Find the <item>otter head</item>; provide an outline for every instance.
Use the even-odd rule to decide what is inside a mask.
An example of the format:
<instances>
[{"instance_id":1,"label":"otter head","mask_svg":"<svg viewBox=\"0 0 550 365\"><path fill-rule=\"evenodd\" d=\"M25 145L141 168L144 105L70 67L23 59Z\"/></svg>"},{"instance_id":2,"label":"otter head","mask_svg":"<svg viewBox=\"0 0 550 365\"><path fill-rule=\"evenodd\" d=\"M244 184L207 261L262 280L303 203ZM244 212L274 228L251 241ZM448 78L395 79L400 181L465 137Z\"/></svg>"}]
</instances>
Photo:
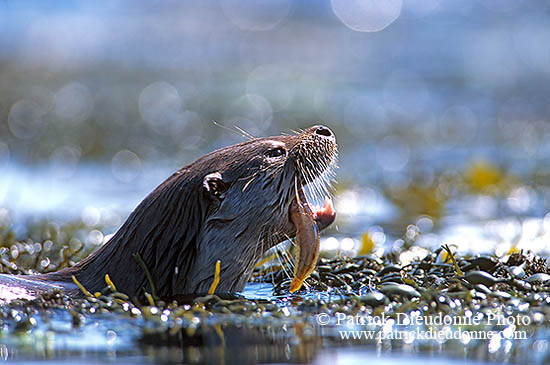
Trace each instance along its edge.
<instances>
[{"instance_id":1,"label":"otter head","mask_svg":"<svg viewBox=\"0 0 550 365\"><path fill-rule=\"evenodd\" d=\"M73 274L89 291L101 291L105 286L105 274L109 274L119 290L132 296L143 294L144 290L166 297L183 294L206 293L213 282L217 260L221 262L220 279L215 292L233 292L242 290L250 277L254 266L265 251L282 241L298 235L304 251L299 261L301 269L294 273L301 281L310 273L318 251L318 231L334 221L334 212L330 203L317 210L311 207L305 198L303 187L308 184L321 193L336 158L336 144L334 134L326 127L314 126L298 134L255 139L212 152L174 173L144 199L107 243L75 266L58 272L41 276L40 280L71 281Z\"/></svg>"},{"instance_id":2,"label":"otter head","mask_svg":"<svg viewBox=\"0 0 550 365\"><path fill-rule=\"evenodd\" d=\"M204 172L201 189L205 209L197 244L196 257L185 279L187 285L194 286L191 292L206 292L212 282L216 260L221 260L220 282L216 291L223 292L241 291L249 279L255 264L265 251L282 241L296 236L298 222L291 220L292 212L297 210L297 203L308 205L303 189L305 185L311 186L314 193L323 194L336 159L337 147L334 135L328 127L315 126L297 134L255 139L212 152L194 163L191 169ZM331 224L334 219L334 212L329 202L321 209L308 208L310 220L320 230Z\"/></svg>"}]
</instances>

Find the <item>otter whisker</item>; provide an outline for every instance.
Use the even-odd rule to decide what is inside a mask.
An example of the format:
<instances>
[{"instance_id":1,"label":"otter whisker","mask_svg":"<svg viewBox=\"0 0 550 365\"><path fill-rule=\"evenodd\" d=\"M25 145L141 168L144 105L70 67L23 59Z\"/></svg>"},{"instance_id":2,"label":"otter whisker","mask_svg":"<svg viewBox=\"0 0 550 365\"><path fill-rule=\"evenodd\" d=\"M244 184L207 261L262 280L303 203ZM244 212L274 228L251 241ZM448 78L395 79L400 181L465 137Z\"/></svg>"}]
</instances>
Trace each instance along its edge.
<instances>
[{"instance_id":1,"label":"otter whisker","mask_svg":"<svg viewBox=\"0 0 550 365\"><path fill-rule=\"evenodd\" d=\"M291 265L290 262L290 261L286 256L286 252L284 251L277 250L277 258L282 269L287 278L291 278L292 277L290 273L289 273L287 269L287 265ZM292 266L291 269L293 269ZM282 258L282 262L281 260Z\"/></svg>"},{"instance_id":2,"label":"otter whisker","mask_svg":"<svg viewBox=\"0 0 550 365\"><path fill-rule=\"evenodd\" d=\"M264 253L264 240L261 238L264 237L265 227L266 227L265 222L264 224L261 228L261 233L258 237L258 240L254 248L254 256L255 258L260 256L263 251ZM259 255L258 253L259 251Z\"/></svg>"},{"instance_id":3,"label":"otter whisker","mask_svg":"<svg viewBox=\"0 0 550 365\"><path fill-rule=\"evenodd\" d=\"M221 124L215 120L212 120L212 123L217 126L236 134L242 137L247 140L252 141L256 139L253 135L247 132L243 129L238 126L233 126L236 130L231 129L231 128Z\"/></svg>"},{"instance_id":4,"label":"otter whisker","mask_svg":"<svg viewBox=\"0 0 550 365\"><path fill-rule=\"evenodd\" d=\"M287 263L290 268L290 269L293 273L296 265L296 263L292 260L292 256L291 254L292 248L297 249L296 243L287 235L284 236L286 236L289 243L290 243L287 250L285 251L284 252ZM291 278L290 274L287 278Z\"/></svg>"},{"instance_id":5,"label":"otter whisker","mask_svg":"<svg viewBox=\"0 0 550 365\"><path fill-rule=\"evenodd\" d=\"M254 140L258 137L253 136L253 135L237 125L235 125L234 128L241 132L243 135L248 137L250 141L251 140Z\"/></svg>"}]
</instances>

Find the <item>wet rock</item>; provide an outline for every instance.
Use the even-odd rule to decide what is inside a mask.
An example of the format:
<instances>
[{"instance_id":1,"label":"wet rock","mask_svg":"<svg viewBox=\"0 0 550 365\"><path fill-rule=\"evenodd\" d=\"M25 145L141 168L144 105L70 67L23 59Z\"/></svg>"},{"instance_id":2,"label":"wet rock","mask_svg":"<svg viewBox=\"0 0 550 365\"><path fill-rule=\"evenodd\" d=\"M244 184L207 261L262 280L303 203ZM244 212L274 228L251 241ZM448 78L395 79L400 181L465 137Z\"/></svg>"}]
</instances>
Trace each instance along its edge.
<instances>
[{"instance_id":1,"label":"wet rock","mask_svg":"<svg viewBox=\"0 0 550 365\"><path fill-rule=\"evenodd\" d=\"M29 331L34 327L36 326L36 321L34 318L25 316L20 320L17 321L14 330L17 333L25 332Z\"/></svg>"},{"instance_id":2,"label":"wet rock","mask_svg":"<svg viewBox=\"0 0 550 365\"><path fill-rule=\"evenodd\" d=\"M388 304L389 302L389 298L384 294L380 292L371 292L359 297L359 299L363 304L368 305L372 307L375 307Z\"/></svg>"},{"instance_id":3,"label":"wet rock","mask_svg":"<svg viewBox=\"0 0 550 365\"><path fill-rule=\"evenodd\" d=\"M391 283L393 284L386 284L380 288L380 292L381 292L388 296L399 296L410 299L416 297L420 297L421 295L416 289L409 285L405 284Z\"/></svg>"},{"instance_id":4,"label":"wet rock","mask_svg":"<svg viewBox=\"0 0 550 365\"><path fill-rule=\"evenodd\" d=\"M394 265L387 265L377 274L382 277L383 276L389 273L398 272L402 271L401 270L401 267Z\"/></svg>"},{"instance_id":5,"label":"wet rock","mask_svg":"<svg viewBox=\"0 0 550 365\"><path fill-rule=\"evenodd\" d=\"M475 286L476 290L477 290L486 294L493 294L493 293L486 285L482 284L476 284Z\"/></svg>"},{"instance_id":6,"label":"wet rock","mask_svg":"<svg viewBox=\"0 0 550 365\"><path fill-rule=\"evenodd\" d=\"M532 285L530 283L523 280L511 279L513 280L508 281L507 283L517 289L523 291L529 291L532 289Z\"/></svg>"},{"instance_id":7,"label":"wet rock","mask_svg":"<svg viewBox=\"0 0 550 365\"><path fill-rule=\"evenodd\" d=\"M550 281L550 275L543 273L538 273L534 274L525 279L527 282L532 283L537 283L548 284Z\"/></svg>"},{"instance_id":8,"label":"wet rock","mask_svg":"<svg viewBox=\"0 0 550 365\"><path fill-rule=\"evenodd\" d=\"M315 271L311 273L310 276L312 278L318 281L320 280L320 276L318 272Z\"/></svg>"},{"instance_id":9,"label":"wet rock","mask_svg":"<svg viewBox=\"0 0 550 365\"><path fill-rule=\"evenodd\" d=\"M348 263L333 271L334 274L341 274L345 273L356 272L360 267L359 265L350 263Z\"/></svg>"},{"instance_id":10,"label":"wet rock","mask_svg":"<svg viewBox=\"0 0 550 365\"><path fill-rule=\"evenodd\" d=\"M377 275L377 272L375 270L369 269L365 269L360 272L361 275L369 276L373 276Z\"/></svg>"},{"instance_id":11,"label":"wet rock","mask_svg":"<svg viewBox=\"0 0 550 365\"><path fill-rule=\"evenodd\" d=\"M487 294L481 291L477 290L475 290L472 294L472 298L474 298L478 300L482 301L486 300L487 296Z\"/></svg>"},{"instance_id":12,"label":"wet rock","mask_svg":"<svg viewBox=\"0 0 550 365\"><path fill-rule=\"evenodd\" d=\"M489 256L479 256L474 258L466 260L467 264L461 268L464 271L469 271L474 269L488 272L493 273L499 265L499 261L494 258Z\"/></svg>"},{"instance_id":13,"label":"wet rock","mask_svg":"<svg viewBox=\"0 0 550 365\"><path fill-rule=\"evenodd\" d=\"M526 274L524 269L522 264L522 266L513 266L509 268L512 275L517 278L520 279L521 279L525 278Z\"/></svg>"},{"instance_id":14,"label":"wet rock","mask_svg":"<svg viewBox=\"0 0 550 365\"><path fill-rule=\"evenodd\" d=\"M502 300L506 301L512 298L512 296L510 293L502 291L496 291L489 293L490 296L498 298Z\"/></svg>"},{"instance_id":15,"label":"wet rock","mask_svg":"<svg viewBox=\"0 0 550 365\"><path fill-rule=\"evenodd\" d=\"M385 277L381 278L381 283L386 283L390 282L397 283L403 283L403 281L401 275L397 273L392 273L392 274L384 276Z\"/></svg>"},{"instance_id":16,"label":"wet rock","mask_svg":"<svg viewBox=\"0 0 550 365\"><path fill-rule=\"evenodd\" d=\"M488 287L492 286L493 285L502 281L501 279L496 278L492 275L484 271L472 271L464 275L464 279L469 282L469 283L474 285L478 284L482 284Z\"/></svg>"}]
</instances>

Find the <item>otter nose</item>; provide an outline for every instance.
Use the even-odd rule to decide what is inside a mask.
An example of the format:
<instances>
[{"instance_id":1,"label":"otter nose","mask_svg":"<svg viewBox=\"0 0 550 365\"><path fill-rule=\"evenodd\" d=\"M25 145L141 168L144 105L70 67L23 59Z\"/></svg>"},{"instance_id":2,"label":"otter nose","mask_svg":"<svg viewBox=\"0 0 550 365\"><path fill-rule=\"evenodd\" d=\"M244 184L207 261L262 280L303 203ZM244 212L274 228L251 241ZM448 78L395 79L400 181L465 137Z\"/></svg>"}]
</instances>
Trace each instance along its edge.
<instances>
[{"instance_id":1,"label":"otter nose","mask_svg":"<svg viewBox=\"0 0 550 365\"><path fill-rule=\"evenodd\" d=\"M330 138L334 138L334 135L330 129L324 126L320 125L318 126L316 126L315 129L314 133L321 136Z\"/></svg>"}]
</instances>

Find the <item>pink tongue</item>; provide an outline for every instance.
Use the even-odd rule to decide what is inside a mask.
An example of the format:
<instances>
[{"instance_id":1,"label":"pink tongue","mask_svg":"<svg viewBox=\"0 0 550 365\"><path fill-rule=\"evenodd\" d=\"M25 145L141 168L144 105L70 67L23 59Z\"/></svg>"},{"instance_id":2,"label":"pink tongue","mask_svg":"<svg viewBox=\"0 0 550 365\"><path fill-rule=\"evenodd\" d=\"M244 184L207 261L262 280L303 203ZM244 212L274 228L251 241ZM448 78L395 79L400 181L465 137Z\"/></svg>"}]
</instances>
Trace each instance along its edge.
<instances>
[{"instance_id":1,"label":"pink tongue","mask_svg":"<svg viewBox=\"0 0 550 365\"><path fill-rule=\"evenodd\" d=\"M327 197L325 197L324 203L323 207L319 208L314 208L312 212L313 219L317 222L320 230L321 230L327 227L335 220L336 212L333 205L332 200Z\"/></svg>"}]
</instances>

